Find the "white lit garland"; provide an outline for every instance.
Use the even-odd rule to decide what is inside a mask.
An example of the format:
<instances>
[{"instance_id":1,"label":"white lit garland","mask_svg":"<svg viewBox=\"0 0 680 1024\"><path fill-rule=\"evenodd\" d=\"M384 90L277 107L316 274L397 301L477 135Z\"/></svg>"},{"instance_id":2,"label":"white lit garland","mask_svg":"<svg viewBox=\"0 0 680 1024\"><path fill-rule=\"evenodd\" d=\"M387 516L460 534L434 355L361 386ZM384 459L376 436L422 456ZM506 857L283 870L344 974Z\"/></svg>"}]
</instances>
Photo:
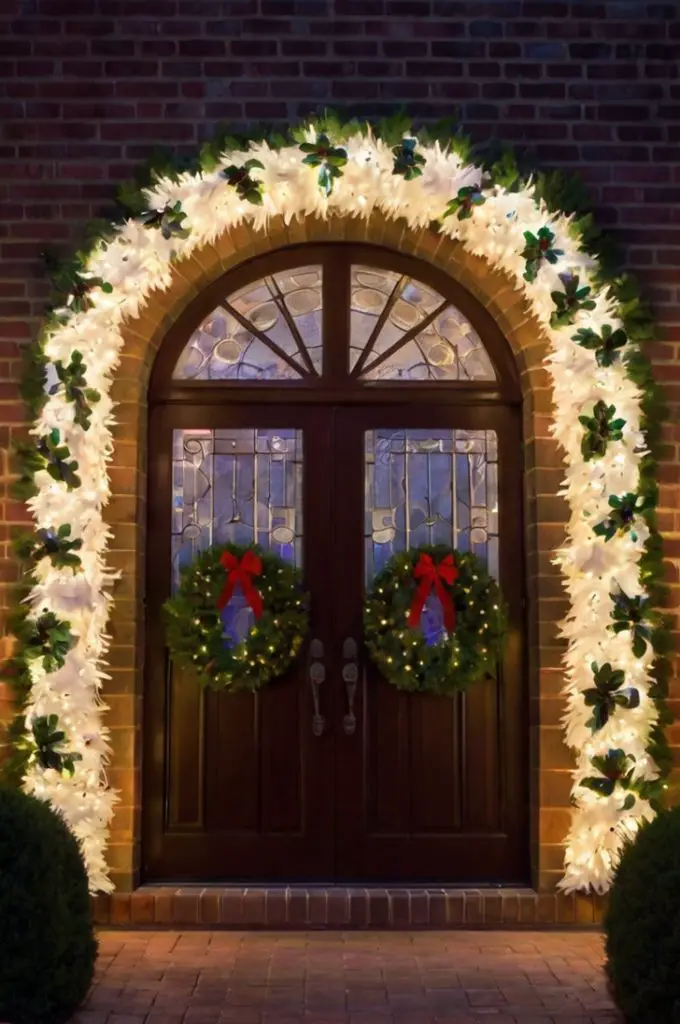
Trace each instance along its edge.
<instances>
[{"instance_id":1,"label":"white lit garland","mask_svg":"<svg viewBox=\"0 0 680 1024\"><path fill-rule=\"evenodd\" d=\"M110 535L102 514L110 494L107 467L113 450L111 384L123 347L122 326L139 315L155 292L170 287L173 266L241 223L264 232L270 219L339 216L404 218L414 230L439 222L441 232L508 275L525 296L551 347L546 362L555 390L553 432L565 451L565 493L571 511L565 544L557 553L571 607L564 622L567 710L564 721L566 741L576 752L573 823L567 841L564 889L607 889L620 844L652 811L645 798L624 809L625 791L617 786L611 796L601 796L578 784L583 777L597 775L590 758L618 747L635 758L635 777L653 779L659 774L646 751L658 711L650 697L652 653L633 657L631 632L611 633L612 593L618 585L630 598L644 593L638 565L649 530L641 517L634 532L608 539L593 534L593 526L608 516L608 497L637 491L645 440L640 428L640 393L620 359L600 367L593 352L572 341L576 329L622 326L613 298L593 284L596 263L581 249L569 217L549 213L531 184L511 192L487 180L479 167L462 163L456 153L435 143L417 142L419 177L394 173L394 150L365 127L341 142L348 159L328 183L293 142L275 150L264 142L252 143L247 151L223 153L212 171L161 179L145 193L149 210L181 209L183 231L165 237L160 227L141 218L127 220L89 256L85 276L107 283L111 290L95 285L89 292L90 309L71 313L45 337L44 350L49 362L68 363L75 351L83 354L88 386L101 392L87 430L74 423L74 408L61 387L48 397L32 433L40 437L56 427L78 465L81 485L70 491L43 471L36 473L37 494L29 503L38 528L54 529L69 523L72 537L83 539L81 572L54 568L47 557L38 563L30 604L32 618L49 609L68 622L77 640L61 669L48 674L34 663L26 719L29 730L36 717L56 714L67 735L64 747L83 755L71 776L30 763L24 785L59 809L82 843L93 891L110 891L105 852L116 797L108 787L103 769L109 754L109 735L102 722L110 586L115 575L106 568L105 555ZM594 734L587 724L593 710L585 705L582 692L593 686L592 662L626 669L626 684L640 691L638 708L617 708L607 724ZM581 449L584 430L578 416L591 415L598 400L614 406L625 423L621 440L610 441L603 457L585 461ZM595 309L578 312L574 325L551 328L552 293L564 289L560 273L579 275L581 284L591 284ZM535 280L525 281L524 232L552 231L556 262L541 258ZM470 204L470 217L442 214L462 188L478 188L482 202ZM254 160L247 172L255 194L224 173ZM314 145L318 129L309 125L305 140ZM48 386L55 384L54 366L48 366Z\"/></svg>"}]
</instances>

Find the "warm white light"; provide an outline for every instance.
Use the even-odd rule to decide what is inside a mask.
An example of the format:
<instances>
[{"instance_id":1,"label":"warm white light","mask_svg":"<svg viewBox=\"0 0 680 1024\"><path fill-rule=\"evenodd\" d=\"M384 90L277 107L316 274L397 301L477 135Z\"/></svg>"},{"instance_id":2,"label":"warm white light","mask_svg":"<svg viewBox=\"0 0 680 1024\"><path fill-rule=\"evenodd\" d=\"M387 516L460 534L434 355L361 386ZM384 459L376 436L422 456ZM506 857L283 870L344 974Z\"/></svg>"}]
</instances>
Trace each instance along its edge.
<instances>
[{"instance_id":1,"label":"warm white light","mask_svg":"<svg viewBox=\"0 0 680 1024\"><path fill-rule=\"evenodd\" d=\"M281 216L286 224L298 217L367 216L375 209L384 218L404 218L411 229L421 230L437 220L463 185L481 186L482 172L436 144L419 147L425 158L423 177L407 182L394 173L390 148L365 130L346 142L350 162L327 197L317 185L317 170L303 165L297 145L272 150L264 143L254 144L248 153L224 153L218 165L241 164L251 154L264 165L257 173L267 185L261 207L240 200L217 176L182 174L176 182L164 177L147 193L150 207L159 209L179 201L187 208L191 237L168 240L132 220L123 225L112 245L98 247L88 261L88 272L113 284L112 293L95 292L93 308L52 331L47 343L48 358L68 360L76 348L86 353L89 383L102 393L87 434L73 424L72 409L60 391L48 397L36 428L40 434L58 425L79 469L82 486L71 492L42 472L36 479L38 494L28 503L38 528L70 523L74 536L83 538L84 587L69 570L38 578L30 596L32 610L58 610L78 630L78 641L62 669L47 676L37 665L31 669L32 688L26 714L56 713L69 730L68 748L84 753L71 779L31 766L24 787L53 803L80 839L93 891L111 889L104 856L116 796L108 788L103 770L110 751L99 702L107 650L108 587L114 576L104 563L109 537L101 512L110 494L107 472L115 414L110 401L111 379L123 349L122 324L137 317L156 291L167 290L173 282L172 261L214 241L242 221L253 231L265 231L270 217ZM545 330L551 348L545 364L554 388L553 432L566 454L563 493L571 510L566 539L557 556L570 606L561 633L567 639L565 736L575 752L574 817L565 844L565 889L606 890L622 843L652 811L645 801L637 800L633 810L622 815L618 797L603 798L579 785L577 780L593 773L592 756L604 753L613 735L650 778L658 769L645 753L657 713L652 700L642 699L639 709L621 710L596 741L587 725L592 709L585 707L582 692L593 685L591 663L607 661L630 672L643 697L647 695L650 658L634 659L631 634L609 635L612 585L625 580L628 593L641 593L638 563L648 535L645 523L636 520L636 541L629 535L606 541L593 535L592 525L607 516L608 496L637 490L642 449L640 394L621 362L599 368L594 355L573 343L574 326L550 327L556 271L576 267L582 282L592 284L597 267L572 236L568 217L549 214L530 186L512 195L497 185L484 191L485 204L473 207L471 218L441 220L441 232L513 279ZM585 462L581 453L582 429L578 415L590 415L598 398L625 411L626 439L599 461ZM542 266L534 283L523 281L524 231L536 232L549 221L563 255L557 267ZM620 326L608 299L593 287L596 309L578 314L578 325L601 333L603 325ZM309 142L317 134L311 125L305 133Z\"/></svg>"}]
</instances>

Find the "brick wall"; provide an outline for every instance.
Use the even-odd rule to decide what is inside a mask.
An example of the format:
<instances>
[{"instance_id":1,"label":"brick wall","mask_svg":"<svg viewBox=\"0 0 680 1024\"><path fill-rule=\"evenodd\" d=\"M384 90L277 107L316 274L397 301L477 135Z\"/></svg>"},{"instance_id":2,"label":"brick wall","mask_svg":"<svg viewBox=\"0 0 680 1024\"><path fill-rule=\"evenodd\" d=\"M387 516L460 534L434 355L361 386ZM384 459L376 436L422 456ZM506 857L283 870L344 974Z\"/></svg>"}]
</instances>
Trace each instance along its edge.
<instances>
[{"instance_id":1,"label":"brick wall","mask_svg":"<svg viewBox=\"0 0 680 1024\"><path fill-rule=\"evenodd\" d=\"M110 208L112 192L157 145L192 153L225 119L239 128L260 121L284 124L325 105L342 107L355 114L383 115L404 104L419 119L438 119L458 110L463 124L478 141L496 135L531 151L537 163L577 170L590 187L597 216L623 242L628 267L642 279L661 326L661 338L650 350L671 402L666 458L659 471L663 486L661 524L665 531L673 607L680 605L680 477L678 466L680 427L680 3L616 2L549 0L196 0L1 0L0 9L0 463L0 609L6 608L17 573L8 551L8 532L25 514L8 496L6 448L11 437L22 429L23 412L16 391L20 346L35 336L47 290L39 254L47 243L67 253L78 245L85 222ZM562 767L565 755L557 738L541 755ZM0 687L0 720L8 711L8 694ZM680 726L670 736L680 744Z\"/></svg>"}]
</instances>

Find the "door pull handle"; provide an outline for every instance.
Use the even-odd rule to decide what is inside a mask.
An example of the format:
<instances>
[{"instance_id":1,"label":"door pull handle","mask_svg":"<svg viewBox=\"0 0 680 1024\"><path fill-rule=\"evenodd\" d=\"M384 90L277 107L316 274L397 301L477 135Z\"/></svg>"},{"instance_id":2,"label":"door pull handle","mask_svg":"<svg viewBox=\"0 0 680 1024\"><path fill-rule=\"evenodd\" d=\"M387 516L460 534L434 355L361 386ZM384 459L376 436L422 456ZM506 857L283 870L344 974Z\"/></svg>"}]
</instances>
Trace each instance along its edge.
<instances>
[{"instance_id":1,"label":"door pull handle","mask_svg":"<svg viewBox=\"0 0 680 1024\"><path fill-rule=\"evenodd\" d=\"M324 647L322 641L313 638L309 646L309 676L312 693L314 711L312 719L312 731L314 736L318 737L322 735L325 727L325 719L320 710L320 688L325 679L325 667L322 660L324 656Z\"/></svg>"},{"instance_id":2,"label":"door pull handle","mask_svg":"<svg viewBox=\"0 0 680 1024\"><path fill-rule=\"evenodd\" d=\"M354 705L359 673L359 668L357 660L357 645L353 638L347 638L343 645L343 657L345 661L342 671L342 676L345 686L347 701L347 711L343 719L343 727L345 734L349 736L354 734L356 730L356 716L354 712Z\"/></svg>"}]
</instances>

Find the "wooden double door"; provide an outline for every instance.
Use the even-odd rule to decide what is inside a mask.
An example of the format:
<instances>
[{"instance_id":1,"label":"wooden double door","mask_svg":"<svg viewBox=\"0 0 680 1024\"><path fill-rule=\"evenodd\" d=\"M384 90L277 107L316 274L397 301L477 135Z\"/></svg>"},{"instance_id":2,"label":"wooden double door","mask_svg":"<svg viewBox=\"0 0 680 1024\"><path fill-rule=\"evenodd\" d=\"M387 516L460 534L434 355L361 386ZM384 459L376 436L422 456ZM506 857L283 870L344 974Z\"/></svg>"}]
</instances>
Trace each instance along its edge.
<instances>
[{"instance_id":1,"label":"wooden double door","mask_svg":"<svg viewBox=\"0 0 680 1024\"><path fill-rule=\"evenodd\" d=\"M515 883L526 881L528 868L528 727L523 656L522 507L520 427L516 408L369 400L339 406L328 399L241 404L231 395L228 403L161 405L151 412L149 567L143 865L145 880L194 882ZM243 524L266 543L300 563L311 599L311 631L303 655L288 674L255 695L205 692L169 663L163 640L161 605L171 590L182 543L174 522L186 500L209 502L212 523ZM362 606L367 582L395 549L440 540L468 514L468 544L475 545L474 505L486 501L486 544L510 610L510 629L505 657L497 675L452 698L400 692L387 684L365 655L362 636ZM269 502L267 524L260 536L257 521Z\"/></svg>"}]
</instances>

